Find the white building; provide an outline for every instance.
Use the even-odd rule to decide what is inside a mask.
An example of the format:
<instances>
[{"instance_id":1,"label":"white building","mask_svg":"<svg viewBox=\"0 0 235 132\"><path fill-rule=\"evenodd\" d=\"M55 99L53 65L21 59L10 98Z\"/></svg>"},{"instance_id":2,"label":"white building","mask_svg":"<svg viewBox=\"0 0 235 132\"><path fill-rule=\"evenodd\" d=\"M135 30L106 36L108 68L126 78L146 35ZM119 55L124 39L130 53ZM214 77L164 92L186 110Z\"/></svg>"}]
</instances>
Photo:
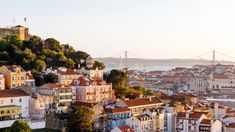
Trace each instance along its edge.
<instances>
[{"instance_id":1,"label":"white building","mask_svg":"<svg viewBox=\"0 0 235 132\"><path fill-rule=\"evenodd\" d=\"M215 120L208 119L204 119L200 122L199 127L199 132L222 132L222 125L221 121L217 120L213 121Z\"/></svg>"},{"instance_id":2,"label":"white building","mask_svg":"<svg viewBox=\"0 0 235 132\"><path fill-rule=\"evenodd\" d=\"M8 127L12 124L8 124L7 122L13 120L21 118L28 118L29 116L29 109L30 111L29 103L30 95L29 95L22 90L18 89L12 89L10 90L0 90L0 128L5 128L1 126L8 126ZM2 123L4 124L1 124Z\"/></svg>"},{"instance_id":3,"label":"white building","mask_svg":"<svg viewBox=\"0 0 235 132\"><path fill-rule=\"evenodd\" d=\"M226 114L226 110L227 110L225 106L222 106L217 103L211 103L211 106L210 111L212 115L213 119L222 119Z\"/></svg>"},{"instance_id":4,"label":"white building","mask_svg":"<svg viewBox=\"0 0 235 132\"><path fill-rule=\"evenodd\" d=\"M110 131L112 132L134 132L134 129L130 128L132 127L126 126L118 126L120 127L115 127L115 128Z\"/></svg>"},{"instance_id":5,"label":"white building","mask_svg":"<svg viewBox=\"0 0 235 132\"><path fill-rule=\"evenodd\" d=\"M200 123L203 119L207 119L206 115L204 113L198 112L186 113L188 112L180 112L179 114L178 112L175 118L175 131L180 132L199 132L199 125Z\"/></svg>"},{"instance_id":6,"label":"white building","mask_svg":"<svg viewBox=\"0 0 235 132\"><path fill-rule=\"evenodd\" d=\"M27 86L31 88L32 88L36 87L35 82L35 78L34 80L33 76L30 71L27 71L26 73L26 77L25 81L27 82L25 82L26 86Z\"/></svg>"},{"instance_id":7,"label":"white building","mask_svg":"<svg viewBox=\"0 0 235 132\"><path fill-rule=\"evenodd\" d=\"M164 125L165 121L165 111L163 107L158 107L160 108L151 108L144 111L145 114L147 114L152 117L153 121L153 127L154 131L162 131L162 132L166 129L164 127L165 123Z\"/></svg>"},{"instance_id":8,"label":"white building","mask_svg":"<svg viewBox=\"0 0 235 132\"><path fill-rule=\"evenodd\" d=\"M126 122L128 126L132 128L132 130L133 128L135 132L152 132L154 131L153 124L154 126L153 119L153 118L147 114L141 114L143 115L134 116L128 119L127 120Z\"/></svg>"}]
</instances>

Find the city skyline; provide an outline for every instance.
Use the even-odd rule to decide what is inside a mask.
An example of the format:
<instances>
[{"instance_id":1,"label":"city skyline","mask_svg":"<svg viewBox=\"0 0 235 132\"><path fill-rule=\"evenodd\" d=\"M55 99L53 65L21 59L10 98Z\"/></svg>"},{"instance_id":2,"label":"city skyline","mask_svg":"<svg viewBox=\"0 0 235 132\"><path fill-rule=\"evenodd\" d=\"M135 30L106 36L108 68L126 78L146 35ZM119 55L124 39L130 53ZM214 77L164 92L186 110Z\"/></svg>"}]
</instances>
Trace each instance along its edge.
<instances>
[{"instance_id":1,"label":"city skyline","mask_svg":"<svg viewBox=\"0 0 235 132\"><path fill-rule=\"evenodd\" d=\"M13 5L11 1L3 1L2 11L0 14L2 17L1 26L11 26L19 24L29 27L31 34L40 36L44 39L51 37L56 39L63 43L69 43L78 50L86 51L94 57L111 57L121 51L127 50L137 54L145 58L161 59L170 58L189 58L210 51L214 49L235 57L233 51L235 39L233 38L235 26L235 19L231 16L235 10L233 6L234 1L230 0L224 1L219 0L177 1L170 0L168 1L155 1L131 0L127 1L121 0L116 2L105 0L99 1L95 0L91 1L72 1L68 2L64 1L45 1L45 0L34 2L27 0L15 1ZM27 17L27 24L24 23L24 17ZM15 23L12 22L14 18Z\"/></svg>"}]
</instances>

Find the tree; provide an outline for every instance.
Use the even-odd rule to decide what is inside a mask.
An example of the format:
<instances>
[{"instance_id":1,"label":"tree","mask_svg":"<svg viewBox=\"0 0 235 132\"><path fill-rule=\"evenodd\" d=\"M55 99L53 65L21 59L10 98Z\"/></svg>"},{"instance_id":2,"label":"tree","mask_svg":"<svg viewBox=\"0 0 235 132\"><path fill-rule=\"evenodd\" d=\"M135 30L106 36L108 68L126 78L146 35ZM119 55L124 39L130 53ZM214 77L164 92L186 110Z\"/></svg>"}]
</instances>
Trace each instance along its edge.
<instances>
[{"instance_id":1,"label":"tree","mask_svg":"<svg viewBox=\"0 0 235 132\"><path fill-rule=\"evenodd\" d=\"M56 83L57 81L57 77L54 73L50 73L46 75L45 74L44 81L46 83Z\"/></svg>"},{"instance_id":2,"label":"tree","mask_svg":"<svg viewBox=\"0 0 235 132\"><path fill-rule=\"evenodd\" d=\"M44 84L44 79L39 72L38 72L34 70L32 72L33 78L34 76L36 86L40 86Z\"/></svg>"},{"instance_id":3,"label":"tree","mask_svg":"<svg viewBox=\"0 0 235 132\"><path fill-rule=\"evenodd\" d=\"M44 44L45 48L59 52L62 51L63 48L62 47L60 44L60 42L53 38L49 38L45 40L45 46Z\"/></svg>"},{"instance_id":4,"label":"tree","mask_svg":"<svg viewBox=\"0 0 235 132\"><path fill-rule=\"evenodd\" d=\"M103 62L95 61L93 67L94 68L99 68L97 69L102 70L106 67L105 66Z\"/></svg>"},{"instance_id":5,"label":"tree","mask_svg":"<svg viewBox=\"0 0 235 132\"><path fill-rule=\"evenodd\" d=\"M92 116L94 113L90 108L83 106L79 107L78 109L74 110L70 113L69 123L70 123L69 131L74 132L76 131L81 132L93 132L93 128L94 122L92 119Z\"/></svg>"},{"instance_id":6,"label":"tree","mask_svg":"<svg viewBox=\"0 0 235 132\"><path fill-rule=\"evenodd\" d=\"M33 66L35 70L41 72L39 71L43 71L41 70L46 67L46 63L44 61L40 60L35 60L33 64L35 66Z\"/></svg>"},{"instance_id":7,"label":"tree","mask_svg":"<svg viewBox=\"0 0 235 132\"><path fill-rule=\"evenodd\" d=\"M122 71L118 70L114 70L116 69L112 70L108 76L107 75L106 81L113 84L113 88L116 89L127 86L127 84L128 78L126 73Z\"/></svg>"},{"instance_id":8,"label":"tree","mask_svg":"<svg viewBox=\"0 0 235 132\"><path fill-rule=\"evenodd\" d=\"M26 122L20 121L21 120L16 120L12 125L11 127L5 130L5 132L32 132L32 131Z\"/></svg>"},{"instance_id":9,"label":"tree","mask_svg":"<svg viewBox=\"0 0 235 132\"><path fill-rule=\"evenodd\" d=\"M36 36L32 36L28 41L24 41L24 48L28 48L32 50L34 53L38 54L42 51L44 44L44 42L40 37Z\"/></svg>"}]
</instances>

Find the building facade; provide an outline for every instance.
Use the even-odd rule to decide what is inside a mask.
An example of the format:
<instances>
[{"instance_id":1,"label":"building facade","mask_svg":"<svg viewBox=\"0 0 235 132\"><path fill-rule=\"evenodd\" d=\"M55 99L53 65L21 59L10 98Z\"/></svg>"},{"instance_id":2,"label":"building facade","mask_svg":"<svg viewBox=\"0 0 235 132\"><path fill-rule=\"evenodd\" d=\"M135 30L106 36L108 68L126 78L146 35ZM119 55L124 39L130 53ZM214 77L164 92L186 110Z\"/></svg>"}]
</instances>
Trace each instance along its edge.
<instances>
[{"instance_id":1,"label":"building facade","mask_svg":"<svg viewBox=\"0 0 235 132\"><path fill-rule=\"evenodd\" d=\"M0 28L0 38L6 37L8 35L18 35L21 40L28 40L30 36L29 33L29 29L24 27L20 25L18 25L13 27L7 28Z\"/></svg>"},{"instance_id":2,"label":"building facade","mask_svg":"<svg viewBox=\"0 0 235 132\"><path fill-rule=\"evenodd\" d=\"M14 89L10 90L0 90L0 120L2 121L9 120L13 120L21 118L28 118L29 116L29 109L30 111L29 103L30 95L29 95L23 91L19 89Z\"/></svg>"},{"instance_id":3,"label":"building facade","mask_svg":"<svg viewBox=\"0 0 235 132\"><path fill-rule=\"evenodd\" d=\"M26 85L26 78L27 80L26 75L27 73L21 66L17 65L14 65L10 66L4 66L0 67L0 73L2 73L3 74L5 78L5 82L6 88L11 89L19 86Z\"/></svg>"},{"instance_id":4,"label":"building facade","mask_svg":"<svg viewBox=\"0 0 235 132\"><path fill-rule=\"evenodd\" d=\"M73 84L76 89L76 96L78 101L85 102L97 103L98 102L112 100L112 85L107 83L103 80L99 78L84 77L80 77L77 79L75 79Z\"/></svg>"},{"instance_id":5,"label":"building facade","mask_svg":"<svg viewBox=\"0 0 235 132\"><path fill-rule=\"evenodd\" d=\"M116 127L122 126L126 126L126 120L131 117L131 110L128 108L107 108L106 107L105 112L107 115L107 124L106 122L107 126L107 130L109 130L109 131L115 128Z\"/></svg>"}]
</instances>

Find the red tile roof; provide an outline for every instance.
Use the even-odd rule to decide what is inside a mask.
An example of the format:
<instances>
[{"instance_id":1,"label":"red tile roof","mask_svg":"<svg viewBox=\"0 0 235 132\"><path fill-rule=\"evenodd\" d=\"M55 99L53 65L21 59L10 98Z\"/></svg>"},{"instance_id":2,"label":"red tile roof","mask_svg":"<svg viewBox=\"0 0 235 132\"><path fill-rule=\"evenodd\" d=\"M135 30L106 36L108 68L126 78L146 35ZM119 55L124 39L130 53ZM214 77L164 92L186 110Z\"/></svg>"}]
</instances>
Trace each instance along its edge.
<instances>
[{"instance_id":1,"label":"red tile roof","mask_svg":"<svg viewBox=\"0 0 235 132\"><path fill-rule=\"evenodd\" d=\"M198 112L193 112L195 113L190 113L189 116L190 119L198 119L204 114L206 113Z\"/></svg>"},{"instance_id":2,"label":"red tile roof","mask_svg":"<svg viewBox=\"0 0 235 132\"><path fill-rule=\"evenodd\" d=\"M177 118L186 118L186 113L184 112L180 112L177 114Z\"/></svg>"},{"instance_id":3,"label":"red tile roof","mask_svg":"<svg viewBox=\"0 0 235 132\"><path fill-rule=\"evenodd\" d=\"M99 85L106 84L106 82L100 78L98 77L86 77L83 76L79 77L80 78L74 80L75 85L84 86L95 85ZM76 83L77 81L77 85Z\"/></svg>"},{"instance_id":4,"label":"red tile roof","mask_svg":"<svg viewBox=\"0 0 235 132\"><path fill-rule=\"evenodd\" d=\"M136 99L124 100L122 101L129 107L137 106L146 105L152 105L162 103L161 100L156 97L152 97L151 99L149 98Z\"/></svg>"},{"instance_id":5,"label":"red tile roof","mask_svg":"<svg viewBox=\"0 0 235 132\"><path fill-rule=\"evenodd\" d=\"M17 68L20 68L21 72L25 72L25 70L19 65L6 65L5 67L11 72L15 72L16 67Z\"/></svg>"},{"instance_id":6,"label":"red tile roof","mask_svg":"<svg viewBox=\"0 0 235 132\"><path fill-rule=\"evenodd\" d=\"M211 125L211 120L209 119L203 119L200 124L207 125Z\"/></svg>"},{"instance_id":7,"label":"red tile roof","mask_svg":"<svg viewBox=\"0 0 235 132\"><path fill-rule=\"evenodd\" d=\"M45 86L49 87L50 88L68 88L70 86L68 85L63 85L55 83L48 83L43 85L39 88L45 88Z\"/></svg>"},{"instance_id":8,"label":"red tile roof","mask_svg":"<svg viewBox=\"0 0 235 132\"><path fill-rule=\"evenodd\" d=\"M31 96L22 90L20 89L12 89L10 90L0 90L0 98L13 97L14 97L29 96Z\"/></svg>"},{"instance_id":9,"label":"red tile roof","mask_svg":"<svg viewBox=\"0 0 235 132\"><path fill-rule=\"evenodd\" d=\"M118 128L123 132L134 132L134 129L130 128L132 127L126 126L119 126Z\"/></svg>"},{"instance_id":10,"label":"red tile roof","mask_svg":"<svg viewBox=\"0 0 235 132\"><path fill-rule=\"evenodd\" d=\"M235 123L231 123L227 126L225 127L231 128L235 128Z\"/></svg>"},{"instance_id":11,"label":"red tile roof","mask_svg":"<svg viewBox=\"0 0 235 132\"><path fill-rule=\"evenodd\" d=\"M27 72L26 75L27 79L34 79L32 74L31 74Z\"/></svg>"},{"instance_id":12,"label":"red tile roof","mask_svg":"<svg viewBox=\"0 0 235 132\"><path fill-rule=\"evenodd\" d=\"M107 108L106 107L105 112L110 113L120 113L128 112L132 111L128 108Z\"/></svg>"},{"instance_id":13,"label":"red tile roof","mask_svg":"<svg viewBox=\"0 0 235 132\"><path fill-rule=\"evenodd\" d=\"M64 71L58 70L58 74L59 73L62 75L81 75L79 73L74 70L76 69L68 69L67 67L66 71Z\"/></svg>"},{"instance_id":14,"label":"red tile roof","mask_svg":"<svg viewBox=\"0 0 235 132\"><path fill-rule=\"evenodd\" d=\"M73 103L73 106L85 106L91 108L97 104L98 103L94 103L84 102L77 101Z\"/></svg>"}]
</instances>

